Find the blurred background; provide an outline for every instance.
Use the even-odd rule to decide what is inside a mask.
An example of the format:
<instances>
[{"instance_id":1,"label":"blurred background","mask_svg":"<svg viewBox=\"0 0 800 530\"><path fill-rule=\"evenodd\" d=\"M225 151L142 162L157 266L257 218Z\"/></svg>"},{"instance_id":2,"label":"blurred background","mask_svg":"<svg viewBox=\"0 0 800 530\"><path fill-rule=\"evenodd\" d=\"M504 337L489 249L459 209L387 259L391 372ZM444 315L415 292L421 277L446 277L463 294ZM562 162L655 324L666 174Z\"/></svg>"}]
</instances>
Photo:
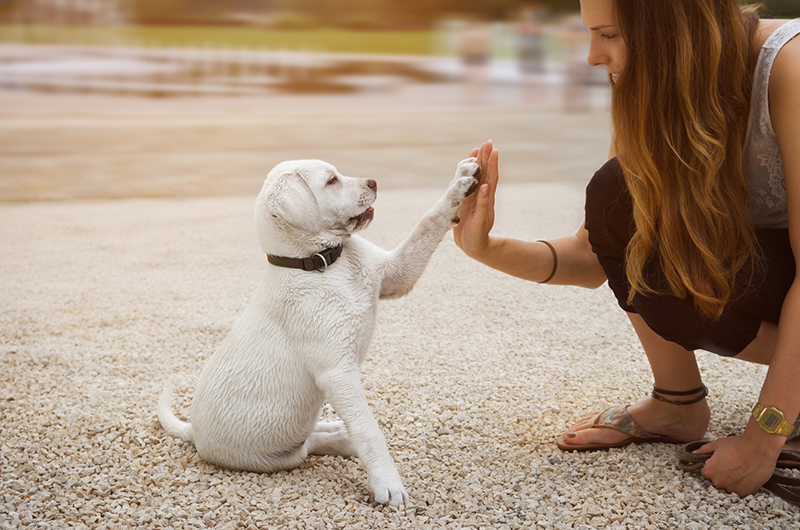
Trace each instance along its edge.
<instances>
[{"instance_id":1,"label":"blurred background","mask_svg":"<svg viewBox=\"0 0 800 530\"><path fill-rule=\"evenodd\" d=\"M0 201L138 197L256 193L265 174L275 163L292 158L324 158L346 174L374 178L383 186L439 185L447 180L456 162L490 137L501 151L504 181L569 180L583 183L605 158L608 144L608 79L603 69L587 66L588 34L578 15L579 0L141 0L0 0ZM767 0L766 8L778 16L800 16L800 0Z\"/></svg>"}]
</instances>

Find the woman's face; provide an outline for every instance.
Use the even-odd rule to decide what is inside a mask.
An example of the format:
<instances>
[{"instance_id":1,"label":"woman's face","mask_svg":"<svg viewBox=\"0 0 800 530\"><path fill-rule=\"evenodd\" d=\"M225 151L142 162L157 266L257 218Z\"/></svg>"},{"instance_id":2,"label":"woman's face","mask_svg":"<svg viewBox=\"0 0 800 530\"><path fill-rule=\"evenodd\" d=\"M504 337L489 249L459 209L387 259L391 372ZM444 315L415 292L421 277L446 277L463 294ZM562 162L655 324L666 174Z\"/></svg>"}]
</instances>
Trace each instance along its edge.
<instances>
[{"instance_id":1,"label":"woman's face","mask_svg":"<svg viewBox=\"0 0 800 530\"><path fill-rule=\"evenodd\" d=\"M625 45L613 16L613 0L580 0L582 20L591 33L591 40L590 51L587 59L590 65L594 66L603 65L615 83L623 71L627 57L627 53Z\"/></svg>"}]
</instances>

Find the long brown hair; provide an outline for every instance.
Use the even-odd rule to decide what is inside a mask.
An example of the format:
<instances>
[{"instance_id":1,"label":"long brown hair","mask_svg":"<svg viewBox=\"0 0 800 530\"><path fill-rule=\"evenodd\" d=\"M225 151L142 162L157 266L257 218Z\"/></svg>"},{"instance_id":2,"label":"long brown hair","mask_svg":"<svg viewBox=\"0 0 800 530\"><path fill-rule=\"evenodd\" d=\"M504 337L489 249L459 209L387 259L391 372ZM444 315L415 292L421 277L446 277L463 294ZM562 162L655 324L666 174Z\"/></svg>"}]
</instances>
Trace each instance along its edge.
<instances>
[{"instance_id":1,"label":"long brown hair","mask_svg":"<svg viewBox=\"0 0 800 530\"><path fill-rule=\"evenodd\" d=\"M627 249L627 275L631 286L629 303L636 293L663 293L693 300L699 312L709 318L718 318L731 297L737 277L757 262L757 248L747 212L747 191L742 170L742 156L756 56L750 43L759 18L754 10L743 11L738 0L614 0L614 15L627 50L627 62L612 91L612 116L616 150L633 202L635 233ZM653 285L643 270L650 259L657 259L667 284Z\"/></svg>"}]
</instances>

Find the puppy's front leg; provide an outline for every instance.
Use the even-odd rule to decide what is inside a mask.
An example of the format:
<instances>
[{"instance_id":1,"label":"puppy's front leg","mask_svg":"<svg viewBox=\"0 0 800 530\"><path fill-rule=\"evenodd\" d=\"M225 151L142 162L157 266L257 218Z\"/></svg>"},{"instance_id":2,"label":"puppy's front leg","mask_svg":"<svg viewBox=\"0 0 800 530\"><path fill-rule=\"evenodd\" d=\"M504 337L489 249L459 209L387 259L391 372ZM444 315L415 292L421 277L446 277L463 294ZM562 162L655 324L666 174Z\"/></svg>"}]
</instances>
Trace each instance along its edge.
<instances>
[{"instance_id":1,"label":"puppy's front leg","mask_svg":"<svg viewBox=\"0 0 800 530\"><path fill-rule=\"evenodd\" d=\"M397 506L406 504L409 498L386 444L386 440L370 409L363 390L357 369L331 370L317 376L317 382L336 412L343 419L349 434L350 443L368 474L371 489L376 503Z\"/></svg>"},{"instance_id":2,"label":"puppy's front leg","mask_svg":"<svg viewBox=\"0 0 800 530\"><path fill-rule=\"evenodd\" d=\"M444 195L437 202L422 218L411 233L396 249L387 253L381 268L382 278L380 297L383 299L400 297L408 293L421 275L436 248L448 230L457 224L457 211L464 199L474 192L478 184L475 176L480 167L475 158L467 158L458 164L455 176Z\"/></svg>"}]
</instances>

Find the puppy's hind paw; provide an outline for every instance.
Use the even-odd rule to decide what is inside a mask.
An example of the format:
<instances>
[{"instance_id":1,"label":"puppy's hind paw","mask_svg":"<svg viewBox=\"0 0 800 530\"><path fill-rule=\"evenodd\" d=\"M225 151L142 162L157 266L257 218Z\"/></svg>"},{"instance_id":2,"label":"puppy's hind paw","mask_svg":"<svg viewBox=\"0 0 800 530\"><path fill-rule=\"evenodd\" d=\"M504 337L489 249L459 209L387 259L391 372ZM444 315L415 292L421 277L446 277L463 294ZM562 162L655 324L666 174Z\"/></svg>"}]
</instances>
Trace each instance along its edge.
<instances>
[{"instance_id":1,"label":"puppy's hind paw","mask_svg":"<svg viewBox=\"0 0 800 530\"><path fill-rule=\"evenodd\" d=\"M339 420L335 421L321 421L317 422L312 432L323 433L331 433L346 432L346 427L343 421Z\"/></svg>"}]
</instances>

